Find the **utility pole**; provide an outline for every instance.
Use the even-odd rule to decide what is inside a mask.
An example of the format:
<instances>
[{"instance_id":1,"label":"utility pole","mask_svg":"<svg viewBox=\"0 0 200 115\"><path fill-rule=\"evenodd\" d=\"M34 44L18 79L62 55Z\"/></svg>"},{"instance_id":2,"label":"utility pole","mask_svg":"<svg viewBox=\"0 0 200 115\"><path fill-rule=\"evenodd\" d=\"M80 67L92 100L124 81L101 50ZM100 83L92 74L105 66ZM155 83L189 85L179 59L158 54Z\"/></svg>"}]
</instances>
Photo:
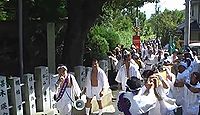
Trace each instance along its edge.
<instances>
[{"instance_id":1,"label":"utility pole","mask_svg":"<svg viewBox=\"0 0 200 115\"><path fill-rule=\"evenodd\" d=\"M139 10L137 5L136 12L136 25L135 23L136 29L136 35L139 36L140 36L139 27L140 29L139 24Z\"/></svg>"},{"instance_id":2,"label":"utility pole","mask_svg":"<svg viewBox=\"0 0 200 115\"><path fill-rule=\"evenodd\" d=\"M184 46L185 50L189 45L190 41L190 14L191 4L191 0L185 0L186 3L185 4L186 8L185 6L185 21L184 36Z\"/></svg>"},{"instance_id":3,"label":"utility pole","mask_svg":"<svg viewBox=\"0 0 200 115\"><path fill-rule=\"evenodd\" d=\"M155 6L155 12L156 16L158 15L159 11L159 7L158 6L159 0L155 0L156 5ZM156 24L156 38L158 38L158 26ZM158 22L157 18L156 18L156 22Z\"/></svg>"},{"instance_id":4,"label":"utility pole","mask_svg":"<svg viewBox=\"0 0 200 115\"><path fill-rule=\"evenodd\" d=\"M23 21L22 16L22 0L18 0L18 16L19 30L19 58L20 72L20 77L22 82L23 80L23 32L22 34L23 30L22 25L23 27L22 19Z\"/></svg>"}]
</instances>

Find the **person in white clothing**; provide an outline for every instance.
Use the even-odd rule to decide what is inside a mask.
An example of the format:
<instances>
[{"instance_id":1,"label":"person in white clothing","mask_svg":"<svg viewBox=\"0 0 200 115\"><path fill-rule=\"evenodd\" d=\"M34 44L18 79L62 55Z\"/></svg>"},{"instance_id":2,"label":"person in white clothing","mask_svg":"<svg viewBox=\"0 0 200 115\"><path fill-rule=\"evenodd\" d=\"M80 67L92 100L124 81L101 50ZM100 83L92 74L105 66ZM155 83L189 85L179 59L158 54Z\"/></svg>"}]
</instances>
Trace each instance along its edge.
<instances>
[{"instance_id":1,"label":"person in white clothing","mask_svg":"<svg viewBox=\"0 0 200 115\"><path fill-rule=\"evenodd\" d=\"M190 80L187 80L184 84L184 89L185 87L184 92L185 90L184 95L184 102L182 106L183 115L199 115L199 101L200 93L199 95L200 91L200 82L199 84L200 78L200 73L198 72L193 72L190 77Z\"/></svg>"},{"instance_id":2,"label":"person in white clothing","mask_svg":"<svg viewBox=\"0 0 200 115\"><path fill-rule=\"evenodd\" d=\"M88 71L87 77L86 80L86 85L84 90L83 93L86 93L87 100L86 105L86 115L89 115L91 106L91 101L94 96L96 96L97 101L99 108L99 115L102 115L103 111L102 113L102 108L103 108L101 100L102 100L103 92L103 91L108 89L109 87L108 79L105 73L99 66L98 61L97 59L93 59L92 62L92 71Z\"/></svg>"},{"instance_id":3,"label":"person in white clothing","mask_svg":"<svg viewBox=\"0 0 200 115\"><path fill-rule=\"evenodd\" d=\"M175 95L174 95L176 99L176 103L179 105L183 105L184 99L184 95L183 97L184 93L184 82L189 79L189 71L187 69L187 64L183 62L180 62L179 66L178 67L178 72L176 80L174 84L174 87Z\"/></svg>"},{"instance_id":4,"label":"person in white clothing","mask_svg":"<svg viewBox=\"0 0 200 115\"><path fill-rule=\"evenodd\" d=\"M137 67L131 63L131 54L130 52L126 52L126 54L124 56L124 63L119 70L115 79L119 84L119 89L125 91L126 89L127 83L126 85L127 80L131 78L132 77L136 77L141 80L142 80L142 78L139 71Z\"/></svg>"},{"instance_id":5,"label":"person in white clothing","mask_svg":"<svg viewBox=\"0 0 200 115\"><path fill-rule=\"evenodd\" d=\"M55 95L54 96L54 100L58 103L56 103L58 111L59 111L60 115L71 115L72 106L72 102L74 99L74 95L77 100L80 95L81 91L79 86L75 78L72 74L68 73L67 72L67 67L63 65L60 65L57 69L59 78L57 82L56 83L57 90Z\"/></svg>"}]
</instances>

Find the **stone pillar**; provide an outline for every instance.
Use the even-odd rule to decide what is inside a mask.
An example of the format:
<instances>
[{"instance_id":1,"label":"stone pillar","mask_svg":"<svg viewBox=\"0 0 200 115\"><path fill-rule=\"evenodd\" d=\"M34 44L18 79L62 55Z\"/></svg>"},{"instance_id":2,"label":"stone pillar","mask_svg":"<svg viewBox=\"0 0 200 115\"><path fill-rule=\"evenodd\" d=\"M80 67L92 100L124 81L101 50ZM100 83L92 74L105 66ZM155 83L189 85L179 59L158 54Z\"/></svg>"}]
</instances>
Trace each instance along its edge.
<instances>
[{"instance_id":1,"label":"stone pillar","mask_svg":"<svg viewBox=\"0 0 200 115\"><path fill-rule=\"evenodd\" d=\"M11 90L8 90L9 103L12 107L10 111L11 114L12 112L12 115L23 115L23 109L22 96L21 87L22 85L19 77L12 77L8 79L8 83L11 87Z\"/></svg>"},{"instance_id":2,"label":"stone pillar","mask_svg":"<svg viewBox=\"0 0 200 115\"><path fill-rule=\"evenodd\" d=\"M35 86L36 100L36 111L39 112L44 112L50 110L50 102L49 83L50 85L49 81L50 83L49 78L48 67L40 66L41 67L36 67L35 70L35 78L36 84L35 82L36 88Z\"/></svg>"},{"instance_id":3,"label":"stone pillar","mask_svg":"<svg viewBox=\"0 0 200 115\"><path fill-rule=\"evenodd\" d=\"M52 109L56 109L56 101L54 100L54 96L56 93L56 89L55 85L58 80L58 74L56 75L50 74L50 108Z\"/></svg>"},{"instance_id":4,"label":"stone pillar","mask_svg":"<svg viewBox=\"0 0 200 115\"><path fill-rule=\"evenodd\" d=\"M9 106L8 101L7 88L6 77L4 76L0 76L0 108L1 106L0 111L0 115L9 115Z\"/></svg>"},{"instance_id":5,"label":"stone pillar","mask_svg":"<svg viewBox=\"0 0 200 115\"><path fill-rule=\"evenodd\" d=\"M85 67L83 66L76 66L75 68L74 66L75 76L75 77L79 85L80 89L84 89L82 88L85 87L85 80L86 76L85 71Z\"/></svg>"},{"instance_id":6,"label":"stone pillar","mask_svg":"<svg viewBox=\"0 0 200 115\"><path fill-rule=\"evenodd\" d=\"M108 61L106 60L100 60L99 63L100 68L102 68L108 77Z\"/></svg>"},{"instance_id":7,"label":"stone pillar","mask_svg":"<svg viewBox=\"0 0 200 115\"><path fill-rule=\"evenodd\" d=\"M36 98L35 95L34 80L33 74L25 74L24 77L24 87L21 89L23 89L23 93L25 101L25 108L24 110L26 115L35 115L36 113L36 106L35 102Z\"/></svg>"},{"instance_id":8,"label":"stone pillar","mask_svg":"<svg viewBox=\"0 0 200 115\"><path fill-rule=\"evenodd\" d=\"M55 24L53 23L48 23L47 26L47 43L48 57L48 63L49 73L55 74L56 67L55 66Z\"/></svg>"}]
</instances>

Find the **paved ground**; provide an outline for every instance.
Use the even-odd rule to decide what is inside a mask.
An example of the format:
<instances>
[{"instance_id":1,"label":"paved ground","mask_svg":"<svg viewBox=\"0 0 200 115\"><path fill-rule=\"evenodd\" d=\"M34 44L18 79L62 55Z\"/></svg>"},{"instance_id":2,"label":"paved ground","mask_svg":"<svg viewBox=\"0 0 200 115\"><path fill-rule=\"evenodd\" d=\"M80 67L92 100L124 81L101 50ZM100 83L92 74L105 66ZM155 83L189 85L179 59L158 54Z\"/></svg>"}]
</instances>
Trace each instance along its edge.
<instances>
[{"instance_id":1,"label":"paved ground","mask_svg":"<svg viewBox=\"0 0 200 115\"><path fill-rule=\"evenodd\" d=\"M118 96L118 92L115 87L113 91L112 89L113 98L112 105L104 108L103 110L104 114L102 115L125 115L119 111L118 111L117 107L116 98ZM95 114L91 114L94 115L99 115L97 113L93 113Z\"/></svg>"},{"instance_id":2,"label":"paved ground","mask_svg":"<svg viewBox=\"0 0 200 115\"><path fill-rule=\"evenodd\" d=\"M103 109L103 113L104 111L103 115L125 115L123 114L119 111L118 111L116 103L116 99L118 95L118 91L116 89L118 88L114 87L112 91L113 98L112 103L113 104L104 108ZM59 115L56 110L49 110L51 111L43 112L37 112L36 115ZM77 112L73 112L72 115L83 115L84 111L75 111ZM92 114L90 115L98 115L98 111L96 112L95 112Z\"/></svg>"}]
</instances>

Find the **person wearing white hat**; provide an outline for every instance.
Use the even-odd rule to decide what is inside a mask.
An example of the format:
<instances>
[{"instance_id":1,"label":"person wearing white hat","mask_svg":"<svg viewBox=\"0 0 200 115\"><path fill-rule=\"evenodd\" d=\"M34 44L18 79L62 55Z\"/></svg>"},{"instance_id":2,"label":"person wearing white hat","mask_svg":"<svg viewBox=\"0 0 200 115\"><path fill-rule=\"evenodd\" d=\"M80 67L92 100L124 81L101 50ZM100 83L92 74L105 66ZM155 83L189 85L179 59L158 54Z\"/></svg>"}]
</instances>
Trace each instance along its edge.
<instances>
[{"instance_id":1,"label":"person wearing white hat","mask_svg":"<svg viewBox=\"0 0 200 115\"><path fill-rule=\"evenodd\" d=\"M187 64L184 62L180 62L178 66L178 72L176 80L174 84L175 93L174 97L175 95L176 100L178 105L183 105L184 99L184 82L189 79L189 75L190 75L189 71L187 69Z\"/></svg>"},{"instance_id":2,"label":"person wearing white hat","mask_svg":"<svg viewBox=\"0 0 200 115\"><path fill-rule=\"evenodd\" d=\"M57 82L56 83L57 91L56 89L56 94L54 96L54 100L58 103L56 103L58 111L59 111L60 115L71 115L72 106L72 102L74 98L72 97L78 98L80 96L81 92L80 88L75 78L72 74L68 73L67 74L67 69L68 70L66 66L62 65L61 65L59 66L58 66L57 70L59 78Z\"/></svg>"}]
</instances>

